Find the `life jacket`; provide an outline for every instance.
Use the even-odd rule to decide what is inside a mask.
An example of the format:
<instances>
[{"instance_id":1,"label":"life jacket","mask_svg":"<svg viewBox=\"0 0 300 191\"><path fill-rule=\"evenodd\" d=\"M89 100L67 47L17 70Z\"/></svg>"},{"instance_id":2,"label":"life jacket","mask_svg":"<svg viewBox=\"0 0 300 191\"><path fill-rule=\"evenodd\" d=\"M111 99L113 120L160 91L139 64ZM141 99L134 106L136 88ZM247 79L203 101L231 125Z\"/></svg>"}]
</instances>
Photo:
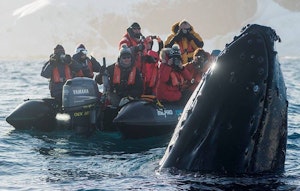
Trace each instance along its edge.
<instances>
[{"instance_id":1,"label":"life jacket","mask_svg":"<svg viewBox=\"0 0 300 191\"><path fill-rule=\"evenodd\" d=\"M142 72L144 80L145 83L150 84L151 82L151 80L155 80L157 75L157 68L158 58L159 60L158 55L158 53L152 50L148 50L147 55L152 57L154 58L156 62L155 63L151 63L145 62L144 65ZM151 87L153 86L148 86Z\"/></svg>"},{"instance_id":2,"label":"life jacket","mask_svg":"<svg viewBox=\"0 0 300 191\"><path fill-rule=\"evenodd\" d=\"M121 81L120 77L121 79L121 70L119 64L115 64L114 71L113 80L113 84L120 84ZM132 85L135 84L136 70L136 66L133 66L133 67L130 72L127 82L128 85Z\"/></svg>"},{"instance_id":3,"label":"life jacket","mask_svg":"<svg viewBox=\"0 0 300 191\"><path fill-rule=\"evenodd\" d=\"M89 72L87 77L93 78L94 77L93 68L92 62L90 60L86 60ZM84 74L82 70L79 70L76 74L77 77L84 77Z\"/></svg>"},{"instance_id":4,"label":"life jacket","mask_svg":"<svg viewBox=\"0 0 300 191\"><path fill-rule=\"evenodd\" d=\"M176 86L180 87L184 84L184 80L183 76L179 73L172 71L170 74L171 82L172 86Z\"/></svg>"},{"instance_id":5,"label":"life jacket","mask_svg":"<svg viewBox=\"0 0 300 191\"><path fill-rule=\"evenodd\" d=\"M71 71L68 65L65 65L64 70L64 76L61 76L59 70L57 66L54 67L52 71L52 78L54 83L58 83L67 81L67 80L72 78Z\"/></svg>"},{"instance_id":6,"label":"life jacket","mask_svg":"<svg viewBox=\"0 0 300 191\"><path fill-rule=\"evenodd\" d=\"M152 50L148 50L147 54L150 56L154 57L158 62L159 57L158 53Z\"/></svg>"},{"instance_id":7,"label":"life jacket","mask_svg":"<svg viewBox=\"0 0 300 191\"><path fill-rule=\"evenodd\" d=\"M181 52L182 54L186 54L193 53L194 51L194 49L192 45L187 39L184 39L182 40L178 43L180 48L181 48Z\"/></svg>"},{"instance_id":8,"label":"life jacket","mask_svg":"<svg viewBox=\"0 0 300 191\"><path fill-rule=\"evenodd\" d=\"M146 41L140 42L142 41L138 41L138 42L132 37L127 33L126 33L121 40L119 44L119 49L120 49L122 44L127 44L127 46L131 48L132 47L139 45L141 43L143 43L145 47L146 45ZM146 55L147 51L148 50L144 49L143 52L138 51L136 54L132 54L134 55L134 59L136 67L141 71L143 70L143 61L142 59L143 55Z\"/></svg>"},{"instance_id":9,"label":"life jacket","mask_svg":"<svg viewBox=\"0 0 300 191\"><path fill-rule=\"evenodd\" d=\"M149 83L149 87L153 88L156 84L157 79L158 75L158 68L156 63L154 68L153 68L151 77Z\"/></svg>"}]
</instances>

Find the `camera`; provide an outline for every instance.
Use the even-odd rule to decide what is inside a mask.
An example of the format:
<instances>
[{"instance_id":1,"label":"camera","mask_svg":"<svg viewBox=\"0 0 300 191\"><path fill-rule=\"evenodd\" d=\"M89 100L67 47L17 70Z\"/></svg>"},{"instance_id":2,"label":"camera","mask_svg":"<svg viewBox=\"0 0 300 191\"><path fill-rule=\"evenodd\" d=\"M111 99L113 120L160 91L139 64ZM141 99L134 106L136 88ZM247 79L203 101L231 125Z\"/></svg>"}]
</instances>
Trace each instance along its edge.
<instances>
[{"instance_id":1,"label":"camera","mask_svg":"<svg viewBox=\"0 0 300 191\"><path fill-rule=\"evenodd\" d=\"M202 56L197 56L197 62L204 63L205 62L205 58Z\"/></svg>"},{"instance_id":2,"label":"camera","mask_svg":"<svg viewBox=\"0 0 300 191\"><path fill-rule=\"evenodd\" d=\"M59 56L59 58L62 63L67 63L68 65L71 61L71 56L68 54L63 54Z\"/></svg>"},{"instance_id":3,"label":"camera","mask_svg":"<svg viewBox=\"0 0 300 191\"><path fill-rule=\"evenodd\" d=\"M60 59L63 63L65 60L66 56L67 55L63 54L59 56Z\"/></svg>"},{"instance_id":4,"label":"camera","mask_svg":"<svg viewBox=\"0 0 300 191\"><path fill-rule=\"evenodd\" d=\"M173 65L175 66L179 66L181 62L181 53L178 45L173 45L170 51L169 56L171 60L172 57L173 61Z\"/></svg>"},{"instance_id":5,"label":"camera","mask_svg":"<svg viewBox=\"0 0 300 191\"><path fill-rule=\"evenodd\" d=\"M173 47L171 49L169 54L170 58L176 58L174 57L178 58L181 58L181 53L179 47L177 45L173 45Z\"/></svg>"},{"instance_id":6,"label":"camera","mask_svg":"<svg viewBox=\"0 0 300 191\"><path fill-rule=\"evenodd\" d=\"M206 65L207 59L208 58L201 56L196 56L196 58L193 62L193 63L195 67L200 69L204 68L205 63Z\"/></svg>"},{"instance_id":7,"label":"camera","mask_svg":"<svg viewBox=\"0 0 300 191\"><path fill-rule=\"evenodd\" d=\"M181 61L181 59L177 57L174 57L173 59L173 63L175 66L179 66Z\"/></svg>"}]
</instances>

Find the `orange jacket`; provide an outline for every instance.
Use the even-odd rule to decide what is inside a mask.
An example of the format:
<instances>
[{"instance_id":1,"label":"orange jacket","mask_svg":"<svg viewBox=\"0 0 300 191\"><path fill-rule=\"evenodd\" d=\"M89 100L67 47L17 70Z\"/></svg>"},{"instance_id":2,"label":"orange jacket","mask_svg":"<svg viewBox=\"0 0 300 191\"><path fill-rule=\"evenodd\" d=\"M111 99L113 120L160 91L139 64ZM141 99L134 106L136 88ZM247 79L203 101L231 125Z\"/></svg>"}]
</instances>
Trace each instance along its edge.
<instances>
[{"instance_id":1,"label":"orange jacket","mask_svg":"<svg viewBox=\"0 0 300 191\"><path fill-rule=\"evenodd\" d=\"M113 84L120 84L121 82L121 70L119 64L115 64L114 71L113 80ZM131 70L128 77L127 84L129 85L133 85L135 84L136 72L136 67L134 66Z\"/></svg>"},{"instance_id":2,"label":"orange jacket","mask_svg":"<svg viewBox=\"0 0 300 191\"><path fill-rule=\"evenodd\" d=\"M64 74L60 74L59 70L57 66L54 67L52 71L52 81L55 83L61 83L67 81L67 80L72 78L71 71L68 65L65 65L64 68Z\"/></svg>"},{"instance_id":3,"label":"orange jacket","mask_svg":"<svg viewBox=\"0 0 300 191\"><path fill-rule=\"evenodd\" d=\"M182 38L178 41L173 41L173 39L175 36L179 28L179 21L172 26L172 34L170 34L165 42L165 47L169 47L170 48L172 47L174 43L179 45L181 51L182 57L182 62L185 63L186 63L192 60L194 51L198 48L202 48L203 46L203 41L199 34L195 32L192 26L191 25L191 29L190 33L197 39L193 40L189 40L185 37Z\"/></svg>"},{"instance_id":4,"label":"orange jacket","mask_svg":"<svg viewBox=\"0 0 300 191\"><path fill-rule=\"evenodd\" d=\"M178 101L181 99L182 95L181 91L185 80L190 80L191 78L191 74L184 67L182 71L175 71L172 67L165 64L160 63L159 68L158 79L157 84L155 89L155 93L158 99L162 101L167 101L171 102L174 101Z\"/></svg>"},{"instance_id":5,"label":"orange jacket","mask_svg":"<svg viewBox=\"0 0 300 191\"><path fill-rule=\"evenodd\" d=\"M93 68L92 62L88 59L87 58L88 72L88 76L86 76L86 77L93 78L94 77ZM83 71L81 70L79 70L76 74L77 77L85 77L85 76Z\"/></svg>"},{"instance_id":6,"label":"orange jacket","mask_svg":"<svg viewBox=\"0 0 300 191\"><path fill-rule=\"evenodd\" d=\"M142 64L143 66L142 60L143 52L139 51L136 51L135 53L134 47L135 47L141 43L140 40L138 40L130 36L128 32L123 36L123 37L119 43L119 51L122 45L122 44L126 44L130 49L131 47L132 54L135 60L135 65L141 72L142 70Z\"/></svg>"}]
</instances>

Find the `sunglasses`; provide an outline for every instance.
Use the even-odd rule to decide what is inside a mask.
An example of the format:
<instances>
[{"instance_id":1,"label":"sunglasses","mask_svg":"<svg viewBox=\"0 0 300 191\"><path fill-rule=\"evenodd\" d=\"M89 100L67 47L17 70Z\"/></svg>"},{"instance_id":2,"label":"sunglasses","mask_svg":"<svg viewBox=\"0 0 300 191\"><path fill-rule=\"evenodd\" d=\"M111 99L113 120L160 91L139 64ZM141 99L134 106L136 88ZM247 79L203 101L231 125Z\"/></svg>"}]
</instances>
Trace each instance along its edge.
<instances>
[{"instance_id":1,"label":"sunglasses","mask_svg":"<svg viewBox=\"0 0 300 191\"><path fill-rule=\"evenodd\" d=\"M141 30L141 28L131 28L134 30Z\"/></svg>"}]
</instances>

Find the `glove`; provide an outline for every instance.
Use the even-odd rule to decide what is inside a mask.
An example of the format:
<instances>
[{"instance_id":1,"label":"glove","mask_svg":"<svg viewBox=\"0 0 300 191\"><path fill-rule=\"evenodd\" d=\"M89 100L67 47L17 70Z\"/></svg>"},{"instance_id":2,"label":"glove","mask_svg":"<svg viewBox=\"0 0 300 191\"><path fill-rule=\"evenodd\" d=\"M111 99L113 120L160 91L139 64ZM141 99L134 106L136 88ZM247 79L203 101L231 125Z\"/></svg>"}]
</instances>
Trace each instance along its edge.
<instances>
[{"instance_id":1,"label":"glove","mask_svg":"<svg viewBox=\"0 0 300 191\"><path fill-rule=\"evenodd\" d=\"M67 64L71 64L71 62L72 60L70 55L68 53L66 56L65 54L64 62Z\"/></svg>"},{"instance_id":2,"label":"glove","mask_svg":"<svg viewBox=\"0 0 300 191\"><path fill-rule=\"evenodd\" d=\"M189 41L193 40L195 37L193 34L189 33L186 35L186 36Z\"/></svg>"},{"instance_id":3,"label":"glove","mask_svg":"<svg viewBox=\"0 0 300 191\"><path fill-rule=\"evenodd\" d=\"M57 62L57 55L56 54L52 54L51 56L50 54L50 64L54 64L53 63Z\"/></svg>"},{"instance_id":4,"label":"glove","mask_svg":"<svg viewBox=\"0 0 300 191\"><path fill-rule=\"evenodd\" d=\"M179 29L174 37L174 40L177 41L178 41L183 37L183 33L181 29L180 30Z\"/></svg>"},{"instance_id":5,"label":"glove","mask_svg":"<svg viewBox=\"0 0 300 191\"><path fill-rule=\"evenodd\" d=\"M97 61L92 55L91 57L91 61Z\"/></svg>"},{"instance_id":6,"label":"glove","mask_svg":"<svg viewBox=\"0 0 300 191\"><path fill-rule=\"evenodd\" d=\"M100 64L92 55L91 57L91 61L92 63L96 63Z\"/></svg>"}]
</instances>

